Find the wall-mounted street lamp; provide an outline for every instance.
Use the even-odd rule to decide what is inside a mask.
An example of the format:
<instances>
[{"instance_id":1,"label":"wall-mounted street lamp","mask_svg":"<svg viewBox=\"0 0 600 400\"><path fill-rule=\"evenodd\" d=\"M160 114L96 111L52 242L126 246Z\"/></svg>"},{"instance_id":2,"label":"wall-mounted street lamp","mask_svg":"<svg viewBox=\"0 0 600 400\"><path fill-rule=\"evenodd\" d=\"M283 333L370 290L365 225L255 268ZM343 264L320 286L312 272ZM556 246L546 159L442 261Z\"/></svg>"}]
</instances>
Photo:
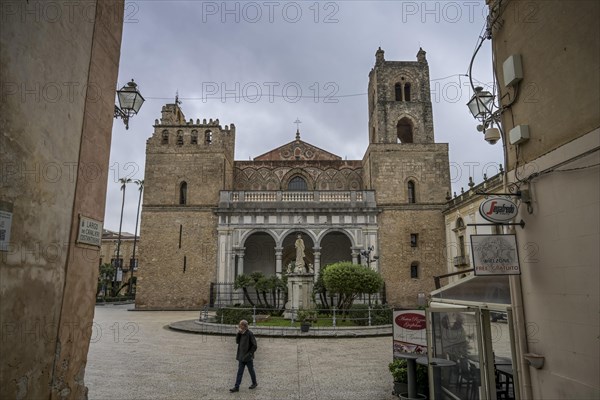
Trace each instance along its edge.
<instances>
[{"instance_id":1,"label":"wall-mounted street lamp","mask_svg":"<svg viewBox=\"0 0 600 400\"><path fill-rule=\"evenodd\" d=\"M371 260L371 254L374 250L374 246L371 245L365 250L360 251L360 255L365 258L368 267L370 267L371 263L376 261L380 258L376 255L373 255L373 257Z\"/></svg>"},{"instance_id":2,"label":"wall-mounted street lamp","mask_svg":"<svg viewBox=\"0 0 600 400\"><path fill-rule=\"evenodd\" d=\"M474 95L467 104L470 111L474 118L478 119L483 123L476 128L481 132L484 132L484 138L489 144L494 144L501 139L501 134L498 128L494 128L495 116L492 110L494 98L495 96L488 91L484 91L482 87L476 87Z\"/></svg>"},{"instance_id":3,"label":"wall-mounted street lamp","mask_svg":"<svg viewBox=\"0 0 600 400\"><path fill-rule=\"evenodd\" d=\"M474 118L483 120L484 122L489 113L491 115L491 106L495 96L488 91L484 91L482 87L476 87L475 92L473 96L469 101L467 105L470 111Z\"/></svg>"},{"instance_id":4,"label":"wall-mounted street lamp","mask_svg":"<svg viewBox=\"0 0 600 400\"><path fill-rule=\"evenodd\" d=\"M137 88L137 85L132 78L131 82L129 82L117 91L117 95L119 103L119 106L115 105L114 118L122 118L127 130L128 128L129 118L138 113L145 100Z\"/></svg>"}]
</instances>

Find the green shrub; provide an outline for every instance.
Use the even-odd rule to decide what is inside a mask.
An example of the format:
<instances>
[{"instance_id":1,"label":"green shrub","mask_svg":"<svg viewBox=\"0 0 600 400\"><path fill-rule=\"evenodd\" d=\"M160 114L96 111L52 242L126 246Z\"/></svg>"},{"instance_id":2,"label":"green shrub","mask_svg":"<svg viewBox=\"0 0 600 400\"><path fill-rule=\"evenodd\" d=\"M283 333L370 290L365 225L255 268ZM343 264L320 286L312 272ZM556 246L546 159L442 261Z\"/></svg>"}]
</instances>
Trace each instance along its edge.
<instances>
[{"instance_id":1,"label":"green shrub","mask_svg":"<svg viewBox=\"0 0 600 400\"><path fill-rule=\"evenodd\" d=\"M368 326L368 305L364 304L354 304L350 310L350 318L355 325L362 326Z\"/></svg>"},{"instance_id":2,"label":"green shrub","mask_svg":"<svg viewBox=\"0 0 600 400\"><path fill-rule=\"evenodd\" d=\"M240 320L244 319L250 323L252 323L253 311L251 308L240 308L234 307L232 308L221 308L216 311L216 322L226 324L233 325L237 325L240 321Z\"/></svg>"},{"instance_id":3,"label":"green shrub","mask_svg":"<svg viewBox=\"0 0 600 400\"><path fill-rule=\"evenodd\" d=\"M388 365L389 370L393 377L394 382L404 383L408 383L408 375L407 360L399 358L401 359L396 359ZM416 376L417 392L422 394L429 395L428 383L428 371L426 366L421 365L417 365L416 372Z\"/></svg>"},{"instance_id":4,"label":"green shrub","mask_svg":"<svg viewBox=\"0 0 600 400\"><path fill-rule=\"evenodd\" d=\"M317 316L317 312L314 310L306 310L302 309L298 311L297 316L297 320L301 322L306 323L317 322L318 318Z\"/></svg>"},{"instance_id":5,"label":"green shrub","mask_svg":"<svg viewBox=\"0 0 600 400\"><path fill-rule=\"evenodd\" d=\"M383 278L376 272L367 267L349 262L339 262L334 264L328 265L326 269L323 273L323 282L328 292L338 294L338 302L337 307L341 310L349 310L352 305L354 300L361 294L373 294L378 292L383 285Z\"/></svg>"},{"instance_id":6,"label":"green shrub","mask_svg":"<svg viewBox=\"0 0 600 400\"><path fill-rule=\"evenodd\" d=\"M392 324L393 320L393 311L389 306L377 304L372 306L371 317L372 315L372 320L371 325L383 325Z\"/></svg>"},{"instance_id":7,"label":"green shrub","mask_svg":"<svg viewBox=\"0 0 600 400\"><path fill-rule=\"evenodd\" d=\"M389 370L393 377L394 382L404 383L408 383L408 376L407 361L404 359L396 359L388 365Z\"/></svg>"}]
</instances>

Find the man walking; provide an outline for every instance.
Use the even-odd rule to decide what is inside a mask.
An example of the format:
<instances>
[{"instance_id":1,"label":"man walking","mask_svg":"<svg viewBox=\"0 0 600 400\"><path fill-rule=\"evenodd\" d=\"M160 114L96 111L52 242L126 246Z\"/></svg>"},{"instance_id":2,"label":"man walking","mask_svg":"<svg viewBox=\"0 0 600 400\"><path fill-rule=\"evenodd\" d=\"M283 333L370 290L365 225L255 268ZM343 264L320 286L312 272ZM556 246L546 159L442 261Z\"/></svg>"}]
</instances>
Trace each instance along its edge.
<instances>
[{"instance_id":1,"label":"man walking","mask_svg":"<svg viewBox=\"0 0 600 400\"><path fill-rule=\"evenodd\" d=\"M249 371L252 383L249 387L249 389L253 389L257 387L257 383L253 363L254 354L257 349L257 343L253 333L248 328L248 322L245 320L241 320L238 327L238 332L236 336L236 342L238 345L236 359L239 363L235 386L229 390L232 392L238 392L242 379L245 367L247 366Z\"/></svg>"}]
</instances>

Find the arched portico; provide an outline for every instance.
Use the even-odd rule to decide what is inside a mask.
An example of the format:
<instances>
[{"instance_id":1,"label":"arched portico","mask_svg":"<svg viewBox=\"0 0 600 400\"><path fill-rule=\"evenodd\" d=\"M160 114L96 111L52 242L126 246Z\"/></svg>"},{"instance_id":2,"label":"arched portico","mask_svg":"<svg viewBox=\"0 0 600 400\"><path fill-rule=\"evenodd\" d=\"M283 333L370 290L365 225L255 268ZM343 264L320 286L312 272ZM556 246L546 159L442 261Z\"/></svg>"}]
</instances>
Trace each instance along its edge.
<instances>
[{"instance_id":1,"label":"arched portico","mask_svg":"<svg viewBox=\"0 0 600 400\"><path fill-rule=\"evenodd\" d=\"M275 239L268 232L258 231L247 236L243 244L243 252L238 253L238 267L236 275L243 273L248 274L255 272L260 272L266 275L272 275L276 273L276 259L274 251L276 247ZM239 262L241 258L242 263Z\"/></svg>"}]
</instances>

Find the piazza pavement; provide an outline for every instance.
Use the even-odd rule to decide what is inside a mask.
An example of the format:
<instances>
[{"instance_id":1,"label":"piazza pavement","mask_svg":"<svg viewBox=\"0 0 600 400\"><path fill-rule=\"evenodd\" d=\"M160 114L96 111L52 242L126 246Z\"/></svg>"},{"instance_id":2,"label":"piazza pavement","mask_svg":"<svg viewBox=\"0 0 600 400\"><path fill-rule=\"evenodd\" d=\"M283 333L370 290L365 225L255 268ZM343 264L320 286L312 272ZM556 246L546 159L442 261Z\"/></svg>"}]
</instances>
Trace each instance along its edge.
<instances>
[{"instance_id":1,"label":"piazza pavement","mask_svg":"<svg viewBox=\"0 0 600 400\"><path fill-rule=\"evenodd\" d=\"M255 359L258 387L249 391L250 378L246 370L239 393L230 393L228 389L233 386L237 369L235 337L221 336L175 331L167 326L173 322L197 319L200 312L174 311L130 311L134 305L106 305L96 307L85 378L90 400L121 399L304 399L308 400L327 399L398 399L392 395L393 383L387 365L392 359L392 336L350 338L303 338L257 337L258 347Z\"/></svg>"}]
</instances>

